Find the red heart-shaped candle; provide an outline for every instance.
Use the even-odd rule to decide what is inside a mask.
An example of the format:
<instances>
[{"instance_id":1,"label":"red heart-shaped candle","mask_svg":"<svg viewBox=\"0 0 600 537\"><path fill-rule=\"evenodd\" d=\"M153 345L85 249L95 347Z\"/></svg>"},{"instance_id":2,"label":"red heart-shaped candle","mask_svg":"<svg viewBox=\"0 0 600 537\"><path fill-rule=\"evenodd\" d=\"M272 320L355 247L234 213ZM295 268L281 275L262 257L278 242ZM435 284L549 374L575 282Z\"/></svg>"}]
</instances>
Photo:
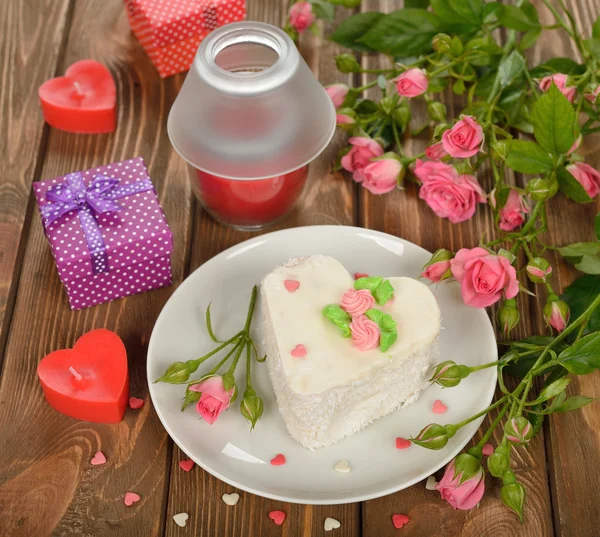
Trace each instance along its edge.
<instances>
[{"instance_id":1,"label":"red heart-shaped candle","mask_svg":"<svg viewBox=\"0 0 600 537\"><path fill-rule=\"evenodd\" d=\"M116 125L116 87L111 75L107 68L100 63L93 60L82 60L71 65L66 71L64 76L48 80L40 86L38 93L41 103L45 121L53 127L70 132L81 133L103 133L114 132Z\"/></svg>"},{"instance_id":2,"label":"red heart-shaped candle","mask_svg":"<svg viewBox=\"0 0 600 537\"><path fill-rule=\"evenodd\" d=\"M129 383L126 350L120 338L114 333L105 329L98 329L87 333L80 338L72 349L55 351L42 359L38 366L37 371L46 399L50 405L58 411L69 416L86 421L106 423L115 423L122 420L129 396Z\"/></svg>"}]
</instances>

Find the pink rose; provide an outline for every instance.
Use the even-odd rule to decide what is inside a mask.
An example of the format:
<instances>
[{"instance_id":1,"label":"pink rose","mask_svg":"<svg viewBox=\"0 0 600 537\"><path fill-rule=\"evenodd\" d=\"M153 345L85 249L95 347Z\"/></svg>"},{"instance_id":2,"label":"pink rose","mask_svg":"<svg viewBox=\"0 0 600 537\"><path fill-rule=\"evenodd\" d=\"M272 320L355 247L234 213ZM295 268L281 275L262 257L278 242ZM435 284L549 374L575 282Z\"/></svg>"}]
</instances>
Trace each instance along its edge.
<instances>
[{"instance_id":1,"label":"pink rose","mask_svg":"<svg viewBox=\"0 0 600 537\"><path fill-rule=\"evenodd\" d=\"M355 123L355 119L345 114L338 114L340 113L336 114L336 124L339 125L351 125Z\"/></svg>"},{"instance_id":2,"label":"pink rose","mask_svg":"<svg viewBox=\"0 0 600 537\"><path fill-rule=\"evenodd\" d=\"M375 301L370 291L365 289L360 290L350 289L343 295L340 307L353 317L364 315L364 313L375 305Z\"/></svg>"},{"instance_id":3,"label":"pink rose","mask_svg":"<svg viewBox=\"0 0 600 537\"><path fill-rule=\"evenodd\" d=\"M351 137L348 142L352 145L351 149L341 160L341 164L344 169L350 172L362 169L370 163L371 159L382 155L383 151L382 147L372 139L364 137Z\"/></svg>"},{"instance_id":4,"label":"pink rose","mask_svg":"<svg viewBox=\"0 0 600 537\"><path fill-rule=\"evenodd\" d=\"M349 326L351 331L352 343L356 347L361 351L367 351L375 349L379 345L380 331L379 327L376 322L369 320L366 316L363 315L353 318L353 319Z\"/></svg>"},{"instance_id":5,"label":"pink rose","mask_svg":"<svg viewBox=\"0 0 600 537\"><path fill-rule=\"evenodd\" d=\"M450 268L450 261L448 260L434 263L428 266L422 271L421 276L426 278L435 283L441 281L443 277Z\"/></svg>"},{"instance_id":6,"label":"pink rose","mask_svg":"<svg viewBox=\"0 0 600 537\"><path fill-rule=\"evenodd\" d=\"M316 18L312 10L312 5L308 2L297 2L291 6L289 13L289 21L291 26L300 34L301 34L313 24Z\"/></svg>"},{"instance_id":7,"label":"pink rose","mask_svg":"<svg viewBox=\"0 0 600 537\"><path fill-rule=\"evenodd\" d=\"M568 77L566 74L559 74L561 73L548 76L544 77L539 83L539 87L543 92L547 92L553 82L554 82L560 91L569 101L569 102L573 102L577 92L577 88L572 86L566 86L567 81Z\"/></svg>"},{"instance_id":8,"label":"pink rose","mask_svg":"<svg viewBox=\"0 0 600 537\"><path fill-rule=\"evenodd\" d=\"M554 300L550 299L543 308L543 315L546 323L558 332L562 332L569 322L570 314L570 310L567 304L563 301L558 299L558 297L554 296Z\"/></svg>"},{"instance_id":9,"label":"pink rose","mask_svg":"<svg viewBox=\"0 0 600 537\"><path fill-rule=\"evenodd\" d=\"M463 477L463 472L456 472L455 459L448 464L443 477L441 481L437 484L436 488L440 493L442 498L448 502L454 509L465 510L471 509L477 505L483 496L485 488L485 477L483 468L479 467L475 474L465 480Z\"/></svg>"},{"instance_id":10,"label":"pink rose","mask_svg":"<svg viewBox=\"0 0 600 537\"><path fill-rule=\"evenodd\" d=\"M591 94L586 94L585 97L589 102L595 103L600 92L600 85L598 85L593 91Z\"/></svg>"},{"instance_id":11,"label":"pink rose","mask_svg":"<svg viewBox=\"0 0 600 537\"><path fill-rule=\"evenodd\" d=\"M392 191L397 187L399 177L403 171L403 167L401 162L395 158L383 158L379 160L372 161L363 168L355 171L353 175L354 180L359 183L373 194L383 194Z\"/></svg>"},{"instance_id":12,"label":"pink rose","mask_svg":"<svg viewBox=\"0 0 600 537\"><path fill-rule=\"evenodd\" d=\"M480 247L471 249L461 248L450 262L452 274L461 285L461 290L464 303L469 306L481 308L486 307L498 301L504 293L506 299L514 298L519 290L519 283L516 276L516 271L505 257L495 255Z\"/></svg>"},{"instance_id":13,"label":"pink rose","mask_svg":"<svg viewBox=\"0 0 600 537\"><path fill-rule=\"evenodd\" d=\"M600 172L589 165L584 163L579 162L566 167L567 169L582 186L590 197L593 198L597 196L600 191Z\"/></svg>"},{"instance_id":14,"label":"pink rose","mask_svg":"<svg viewBox=\"0 0 600 537\"><path fill-rule=\"evenodd\" d=\"M428 79L426 74L422 69L414 68L406 71L394 80L398 94L403 97L412 98L422 95L428 90Z\"/></svg>"},{"instance_id":15,"label":"pink rose","mask_svg":"<svg viewBox=\"0 0 600 537\"><path fill-rule=\"evenodd\" d=\"M499 212L499 228L505 231L511 231L523 224L525 220L525 215L530 212L524 197L519 194L515 189L511 189L506 204Z\"/></svg>"},{"instance_id":16,"label":"pink rose","mask_svg":"<svg viewBox=\"0 0 600 537\"><path fill-rule=\"evenodd\" d=\"M573 144L569 150L567 154L568 157L578 150L581 145L583 138L581 134L580 134Z\"/></svg>"},{"instance_id":17,"label":"pink rose","mask_svg":"<svg viewBox=\"0 0 600 537\"><path fill-rule=\"evenodd\" d=\"M442 137L442 143L445 150L451 156L455 158L468 158L476 154L481 150L484 140L484 134L481 126L472 116L464 116L450 129L445 131Z\"/></svg>"},{"instance_id":18,"label":"pink rose","mask_svg":"<svg viewBox=\"0 0 600 537\"><path fill-rule=\"evenodd\" d=\"M340 83L327 86L325 89L332 101L336 109L340 108L345 100L349 90L348 86Z\"/></svg>"},{"instance_id":19,"label":"pink rose","mask_svg":"<svg viewBox=\"0 0 600 537\"><path fill-rule=\"evenodd\" d=\"M424 162L417 160L414 174L423 182L419 194L420 198L424 200L437 215L443 218L447 218L453 223L459 223L470 219L474 214L477 203L485 202L487 196L473 175L459 175L455 168L442 162Z\"/></svg>"},{"instance_id":20,"label":"pink rose","mask_svg":"<svg viewBox=\"0 0 600 537\"><path fill-rule=\"evenodd\" d=\"M425 153L427 157L433 160L440 160L448 155L443 146L442 141L432 145L426 148Z\"/></svg>"},{"instance_id":21,"label":"pink rose","mask_svg":"<svg viewBox=\"0 0 600 537\"><path fill-rule=\"evenodd\" d=\"M234 392L236 388L226 391L223 386L223 380L221 376L213 376L197 384L190 386L189 390L202 393L196 407L197 411L207 423L212 425L217 419L223 410L227 409Z\"/></svg>"}]
</instances>

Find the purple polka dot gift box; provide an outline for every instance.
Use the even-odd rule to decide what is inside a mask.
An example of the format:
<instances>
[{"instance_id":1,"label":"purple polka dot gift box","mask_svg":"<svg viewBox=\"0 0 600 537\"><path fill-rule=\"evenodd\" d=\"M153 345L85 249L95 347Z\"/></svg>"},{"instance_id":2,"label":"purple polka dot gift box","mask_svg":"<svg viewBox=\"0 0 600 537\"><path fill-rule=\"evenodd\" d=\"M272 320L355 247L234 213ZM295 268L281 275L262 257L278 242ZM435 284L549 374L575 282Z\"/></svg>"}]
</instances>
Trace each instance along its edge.
<instances>
[{"instance_id":1,"label":"purple polka dot gift box","mask_svg":"<svg viewBox=\"0 0 600 537\"><path fill-rule=\"evenodd\" d=\"M48 180L35 182L33 186L45 231L62 281L67 292L71 309L76 310L142 292L170 285L172 281L171 265L172 235L142 158L138 158L114 163Z\"/></svg>"}]
</instances>

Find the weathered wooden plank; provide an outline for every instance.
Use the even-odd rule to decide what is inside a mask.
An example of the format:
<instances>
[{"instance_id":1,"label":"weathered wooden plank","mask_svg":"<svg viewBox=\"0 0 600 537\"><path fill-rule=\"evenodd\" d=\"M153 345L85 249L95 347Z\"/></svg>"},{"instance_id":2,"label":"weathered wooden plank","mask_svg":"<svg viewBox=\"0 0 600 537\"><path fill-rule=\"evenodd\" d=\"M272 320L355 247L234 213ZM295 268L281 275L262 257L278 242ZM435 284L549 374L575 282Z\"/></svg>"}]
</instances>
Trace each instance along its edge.
<instances>
[{"instance_id":1,"label":"weathered wooden plank","mask_svg":"<svg viewBox=\"0 0 600 537\"><path fill-rule=\"evenodd\" d=\"M545 425L556 536L565 537L595 537L598 533L598 504L597 499L600 494L600 472L589 462L600 458L600 415L597 403L576 411L551 416ZM551 201L548 212L549 237L544 239L551 244L562 245L574 242L594 240L593 224L595 215L600 209L600 201L584 205L577 204L559 195ZM531 52L531 59L536 64L556 56L564 56L580 60L578 52L567 35L561 30L544 33L536 47ZM583 36L589 38L592 24L600 14L600 0L567 0L566 5L570 9ZM549 252L547 256L555 268L552 281L556 291L560 292L581 274L563 262L560 257ZM568 390L570 395L579 394L600 398L600 375L596 374L574 377ZM600 167L598 152L600 145L597 135L586 137L586 142L580 151L591 166ZM545 329L541 313L546 297L541 289L542 293L537 300L534 322L540 332ZM555 21L550 13L544 6L539 6L541 24L551 25Z\"/></svg>"},{"instance_id":2,"label":"weathered wooden plank","mask_svg":"<svg viewBox=\"0 0 600 537\"><path fill-rule=\"evenodd\" d=\"M153 323L174 287L143 294L76 312L70 311L38 217L34 212L24 258L22 276L0 384L0 422L4 428L0 440L0 525L3 535L37 537L56 535L145 537L163 535L166 491L171 451L168 438L149 402L145 369L146 349ZM60 73L75 60L90 57L106 63L115 78L118 94L119 125L115 134L96 136L74 135L51 129L45 161L38 178L47 178L134 156L144 156L175 238L173 265L175 282L181 282L189 254L191 195L182 161L172 151L166 131L166 115L183 79L183 75L161 81L137 42L131 37L122 0L76 2L65 54L58 68ZM81 334L99 326L117 331L125 343L129 357L131 394L146 399L146 405L139 411L128 410L124 420L116 425L103 425L76 421L54 411L45 403L36 375L36 365L47 352L71 346ZM141 502L125 508L122 497L129 489L140 494ZM100 448L109 460L104 466L90 467L90 460ZM46 28L58 22L40 16L37 24Z\"/></svg>"},{"instance_id":3,"label":"weathered wooden plank","mask_svg":"<svg viewBox=\"0 0 600 537\"><path fill-rule=\"evenodd\" d=\"M183 454L175 447L173 454L171 481L167 514L167 536L172 537L193 534L199 537L277 536L282 534L291 537L316 537L325 534L323 524L326 517L331 516L341 521L342 525L335 533L341 537L358 537L360 533L360 504L340 506L304 506L269 500L230 487L196 466L190 473L182 472L177 465ZM312 224L353 224L354 198L352 185L339 174L332 175L329 171L344 137L339 135L319 159L313 164L304 196L294 213L269 230ZM249 238L255 234L241 232L221 226L198 208L194 236L191 268L194 269L224 249ZM338 49L331 43L312 38L302 40L301 51L314 72L324 84L348 80L335 72L333 58ZM285 18L288 9L276 0L266 0L262 2L248 3L249 19L281 24ZM284 510L288 518L280 529L268 517L269 510ZM221 500L222 494L236 491L240 494L240 502L234 507L228 507ZM190 514L186 528L178 528L170 518L182 510Z\"/></svg>"},{"instance_id":4,"label":"weathered wooden plank","mask_svg":"<svg viewBox=\"0 0 600 537\"><path fill-rule=\"evenodd\" d=\"M33 3L16 0L6 0L0 4L0 18L2 39L0 43L0 122L0 153L3 157L3 171L0 183L0 284L0 349L4 348L11 317L23 253L22 235L27 219L32 178L39 169L45 150L47 134L39 109L37 90L43 81L54 76L61 51L64 46L64 35L67 29L71 1L67 0L45 0ZM3 358L0 350L0 367Z\"/></svg>"},{"instance_id":5,"label":"weathered wooden plank","mask_svg":"<svg viewBox=\"0 0 600 537\"><path fill-rule=\"evenodd\" d=\"M392 513L403 513L410 516L412 522L401 530L407 535L439 537L448 535L475 536L487 535L548 536L552 534L549 491L546 470L543 438L540 434L527 449L514 452L513 461L520 480L527 488L529 496L525 514L528 522L524 525L500 503L498 481L488 477L487 483L488 490L479 507L468 512L456 511L443 501L435 491L427 491L422 483L388 497L365 502L363 508L363 535L393 536L396 531L391 523ZM382 196L374 196L362 189L359 202L360 225L390 233L414 242L431 251L444 247L451 250L476 246L484 232L492 233L494 228L491 212L483 206L479 207L474 218L462 224L454 225L435 216L422 200L418 199L417 190L414 184L407 184L406 191L398 191ZM362 4L362 9L368 11L379 9L388 12L402 7L402 2L395 0L368 0ZM529 303L526 297L519 297L519 305L524 321L515 337L531 333L533 326L530 322ZM426 137L407 141L404 150L406 154L415 155L423 151L428 141ZM461 111L461 101L449 92L443 99L448 108L450 117L455 117ZM487 191L491 190L492 175L483 171L478 174L478 179ZM381 58L368 58L363 64L373 69L387 66ZM413 119L414 125L421 125L426 119L422 112ZM481 427L489 426L490 420L486 419ZM472 443L482 437L480 431ZM494 446L499 440L498 436L492 440Z\"/></svg>"}]
</instances>

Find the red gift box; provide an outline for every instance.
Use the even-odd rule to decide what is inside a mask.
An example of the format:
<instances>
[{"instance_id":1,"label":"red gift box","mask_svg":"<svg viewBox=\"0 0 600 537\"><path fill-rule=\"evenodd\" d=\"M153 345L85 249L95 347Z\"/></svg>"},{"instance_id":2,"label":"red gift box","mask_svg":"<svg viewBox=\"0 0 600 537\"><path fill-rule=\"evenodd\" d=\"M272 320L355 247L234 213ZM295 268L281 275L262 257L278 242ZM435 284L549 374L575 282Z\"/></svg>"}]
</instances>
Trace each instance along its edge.
<instances>
[{"instance_id":1,"label":"red gift box","mask_svg":"<svg viewBox=\"0 0 600 537\"><path fill-rule=\"evenodd\" d=\"M214 29L229 23L244 20L246 15L245 0L125 0L131 29L146 51L162 78L167 77L190 68L192 62L200 42Z\"/></svg>"}]
</instances>

